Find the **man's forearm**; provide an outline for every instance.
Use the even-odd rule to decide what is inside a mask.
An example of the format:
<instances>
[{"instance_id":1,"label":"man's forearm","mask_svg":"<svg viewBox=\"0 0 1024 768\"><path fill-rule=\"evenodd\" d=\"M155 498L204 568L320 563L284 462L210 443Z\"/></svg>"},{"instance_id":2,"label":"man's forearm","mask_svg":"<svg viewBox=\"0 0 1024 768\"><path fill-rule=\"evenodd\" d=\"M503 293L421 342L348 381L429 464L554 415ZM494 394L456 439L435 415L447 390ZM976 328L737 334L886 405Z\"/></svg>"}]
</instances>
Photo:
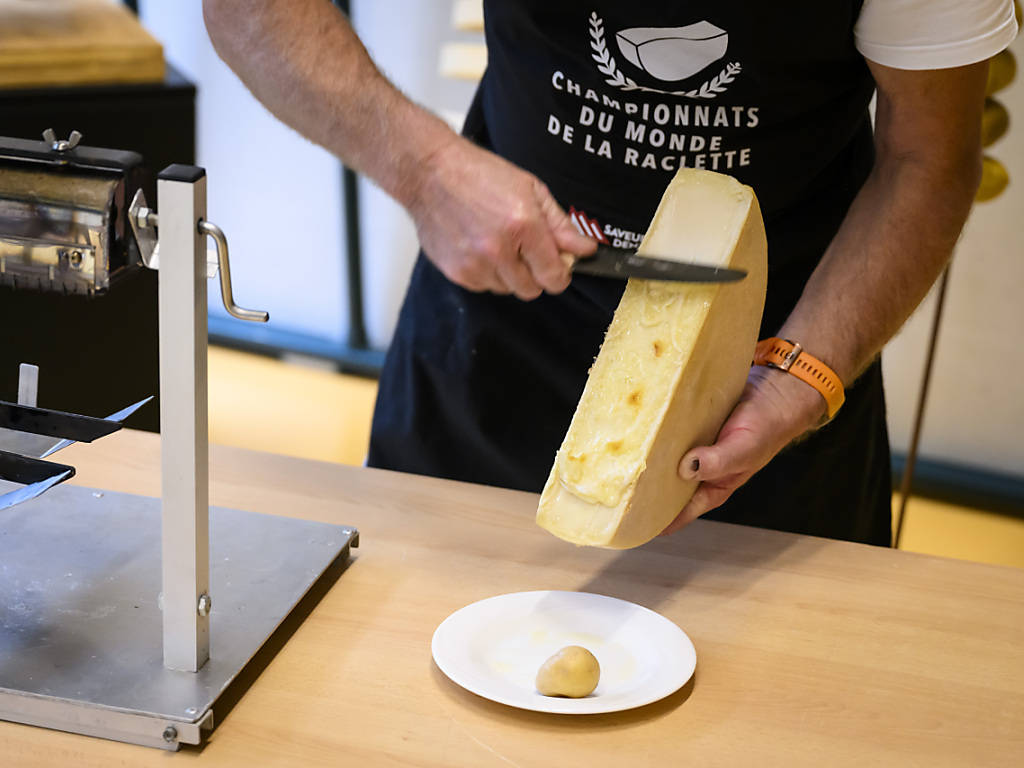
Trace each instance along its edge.
<instances>
[{"instance_id":1,"label":"man's forearm","mask_svg":"<svg viewBox=\"0 0 1024 768\"><path fill-rule=\"evenodd\" d=\"M968 161L952 165L921 163L914 159L882 159L857 197L841 227L779 335L797 340L831 365L847 385L866 368L922 300L948 260L969 211L977 183L978 167Z\"/></svg>"},{"instance_id":2,"label":"man's forearm","mask_svg":"<svg viewBox=\"0 0 1024 768\"><path fill-rule=\"evenodd\" d=\"M261 102L281 120L337 155L348 165L373 180L408 210L414 221L422 250L448 279L469 290L511 294L528 301L544 292L559 293L567 287L570 275L560 253L587 254L593 250L593 241L580 235L544 185L535 176L458 136L441 120L409 101L380 74L343 14L327 0L204 0L205 21L216 50Z\"/></svg>"},{"instance_id":3,"label":"man's forearm","mask_svg":"<svg viewBox=\"0 0 1024 768\"><path fill-rule=\"evenodd\" d=\"M408 100L381 75L343 14L327 0L204 0L204 13L209 34L217 52L270 111L301 134L331 151L352 167L376 181L386 191L407 206L415 194L420 170L428 158L456 137L444 122Z\"/></svg>"},{"instance_id":4,"label":"man's forearm","mask_svg":"<svg viewBox=\"0 0 1024 768\"><path fill-rule=\"evenodd\" d=\"M981 173L980 128L987 64L982 62L950 70L903 71L870 64L879 89L875 124L877 159L873 170L779 335L800 341L813 354L832 366L847 385L860 374L919 304L949 258L969 212Z\"/></svg>"},{"instance_id":5,"label":"man's forearm","mask_svg":"<svg viewBox=\"0 0 1024 768\"><path fill-rule=\"evenodd\" d=\"M966 153L962 164L920 163L909 157L882 155L798 302L778 335L800 342L811 354L829 363L847 386L867 366L921 300L948 258L969 209L978 172ZM825 414L825 401L815 389L787 373L754 365L741 400L711 446L697 446L682 457L678 470L683 479L702 481L698 491L665 533L670 533L724 502L734 491L792 441L814 428Z\"/></svg>"}]
</instances>

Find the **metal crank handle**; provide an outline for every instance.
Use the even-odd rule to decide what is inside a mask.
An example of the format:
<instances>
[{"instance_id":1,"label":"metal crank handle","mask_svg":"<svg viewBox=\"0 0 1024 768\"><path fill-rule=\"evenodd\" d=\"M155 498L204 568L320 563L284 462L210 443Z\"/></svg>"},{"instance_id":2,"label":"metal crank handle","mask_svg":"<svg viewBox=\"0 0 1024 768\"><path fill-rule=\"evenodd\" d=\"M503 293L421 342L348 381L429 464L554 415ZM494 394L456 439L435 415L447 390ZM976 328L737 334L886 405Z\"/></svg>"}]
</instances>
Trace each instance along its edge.
<instances>
[{"instance_id":1,"label":"metal crank handle","mask_svg":"<svg viewBox=\"0 0 1024 768\"><path fill-rule=\"evenodd\" d=\"M269 318L269 312L245 309L238 306L234 303L231 281L227 239L223 231L214 223L200 218L198 225L198 229L200 233L210 236L215 243L220 273L220 282L222 298L225 309L229 314L238 319L256 322L267 322Z\"/></svg>"}]
</instances>

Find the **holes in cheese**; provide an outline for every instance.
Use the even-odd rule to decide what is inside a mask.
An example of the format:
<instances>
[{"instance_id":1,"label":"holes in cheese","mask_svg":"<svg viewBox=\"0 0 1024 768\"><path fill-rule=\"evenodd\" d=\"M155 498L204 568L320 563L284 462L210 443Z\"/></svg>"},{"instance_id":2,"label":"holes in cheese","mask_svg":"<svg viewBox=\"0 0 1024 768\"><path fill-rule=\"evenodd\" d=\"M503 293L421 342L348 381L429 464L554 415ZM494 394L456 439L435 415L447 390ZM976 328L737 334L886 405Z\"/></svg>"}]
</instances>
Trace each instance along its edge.
<instances>
[{"instance_id":1,"label":"holes in cheese","mask_svg":"<svg viewBox=\"0 0 1024 768\"><path fill-rule=\"evenodd\" d=\"M610 325L540 499L536 522L554 534L575 544L622 548L637 546L656 536L677 515L695 490L696 483L678 478L677 463L692 446L711 443L742 391L754 352L765 298L767 264L764 226L753 191L727 175L695 169L681 169L669 184L638 252L746 270L749 276L737 283L719 285L630 280Z\"/></svg>"}]
</instances>

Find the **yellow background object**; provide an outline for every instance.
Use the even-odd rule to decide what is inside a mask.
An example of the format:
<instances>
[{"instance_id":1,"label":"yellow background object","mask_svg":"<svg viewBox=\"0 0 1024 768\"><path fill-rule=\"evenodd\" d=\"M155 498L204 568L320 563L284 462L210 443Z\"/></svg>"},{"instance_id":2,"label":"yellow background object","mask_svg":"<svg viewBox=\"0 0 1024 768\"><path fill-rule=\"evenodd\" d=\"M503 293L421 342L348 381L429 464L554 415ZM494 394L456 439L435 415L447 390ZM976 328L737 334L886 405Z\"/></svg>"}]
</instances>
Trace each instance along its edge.
<instances>
[{"instance_id":1,"label":"yellow background object","mask_svg":"<svg viewBox=\"0 0 1024 768\"><path fill-rule=\"evenodd\" d=\"M209 385L210 437L212 442L310 459L360 465L366 457L377 385L374 380L338 374L334 369L313 367L307 364L290 363L220 347L209 347Z\"/></svg>"},{"instance_id":2,"label":"yellow background object","mask_svg":"<svg viewBox=\"0 0 1024 768\"><path fill-rule=\"evenodd\" d=\"M988 98L985 103L982 119L981 133L982 145L986 147L996 142L1007 132L1009 125L1009 114L1004 105L994 99Z\"/></svg>"},{"instance_id":3,"label":"yellow background object","mask_svg":"<svg viewBox=\"0 0 1024 768\"><path fill-rule=\"evenodd\" d=\"M1015 78L1017 66L1015 57L1009 50L1005 50L990 59L988 77L986 88L986 95L990 96L1008 86Z\"/></svg>"},{"instance_id":4,"label":"yellow background object","mask_svg":"<svg viewBox=\"0 0 1024 768\"><path fill-rule=\"evenodd\" d=\"M989 156L984 156L983 163L982 179L975 197L976 201L983 202L993 199L1003 192L1009 183L1009 176L1005 167L997 160Z\"/></svg>"}]
</instances>

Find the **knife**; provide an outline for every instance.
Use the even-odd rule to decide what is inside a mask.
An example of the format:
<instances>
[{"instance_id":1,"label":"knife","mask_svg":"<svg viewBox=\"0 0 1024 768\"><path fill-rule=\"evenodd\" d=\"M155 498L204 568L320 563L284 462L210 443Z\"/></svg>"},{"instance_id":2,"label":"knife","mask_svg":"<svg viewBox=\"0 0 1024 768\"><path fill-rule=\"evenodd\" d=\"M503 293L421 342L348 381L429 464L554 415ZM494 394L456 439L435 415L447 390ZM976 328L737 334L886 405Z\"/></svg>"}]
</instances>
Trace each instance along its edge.
<instances>
[{"instance_id":1,"label":"knife","mask_svg":"<svg viewBox=\"0 0 1024 768\"><path fill-rule=\"evenodd\" d=\"M616 248L599 243L595 254L575 259L571 270L575 272L605 277L628 278L690 282L701 282L720 283L737 281L746 277L747 271L678 261L653 256L639 255L635 251Z\"/></svg>"}]
</instances>

